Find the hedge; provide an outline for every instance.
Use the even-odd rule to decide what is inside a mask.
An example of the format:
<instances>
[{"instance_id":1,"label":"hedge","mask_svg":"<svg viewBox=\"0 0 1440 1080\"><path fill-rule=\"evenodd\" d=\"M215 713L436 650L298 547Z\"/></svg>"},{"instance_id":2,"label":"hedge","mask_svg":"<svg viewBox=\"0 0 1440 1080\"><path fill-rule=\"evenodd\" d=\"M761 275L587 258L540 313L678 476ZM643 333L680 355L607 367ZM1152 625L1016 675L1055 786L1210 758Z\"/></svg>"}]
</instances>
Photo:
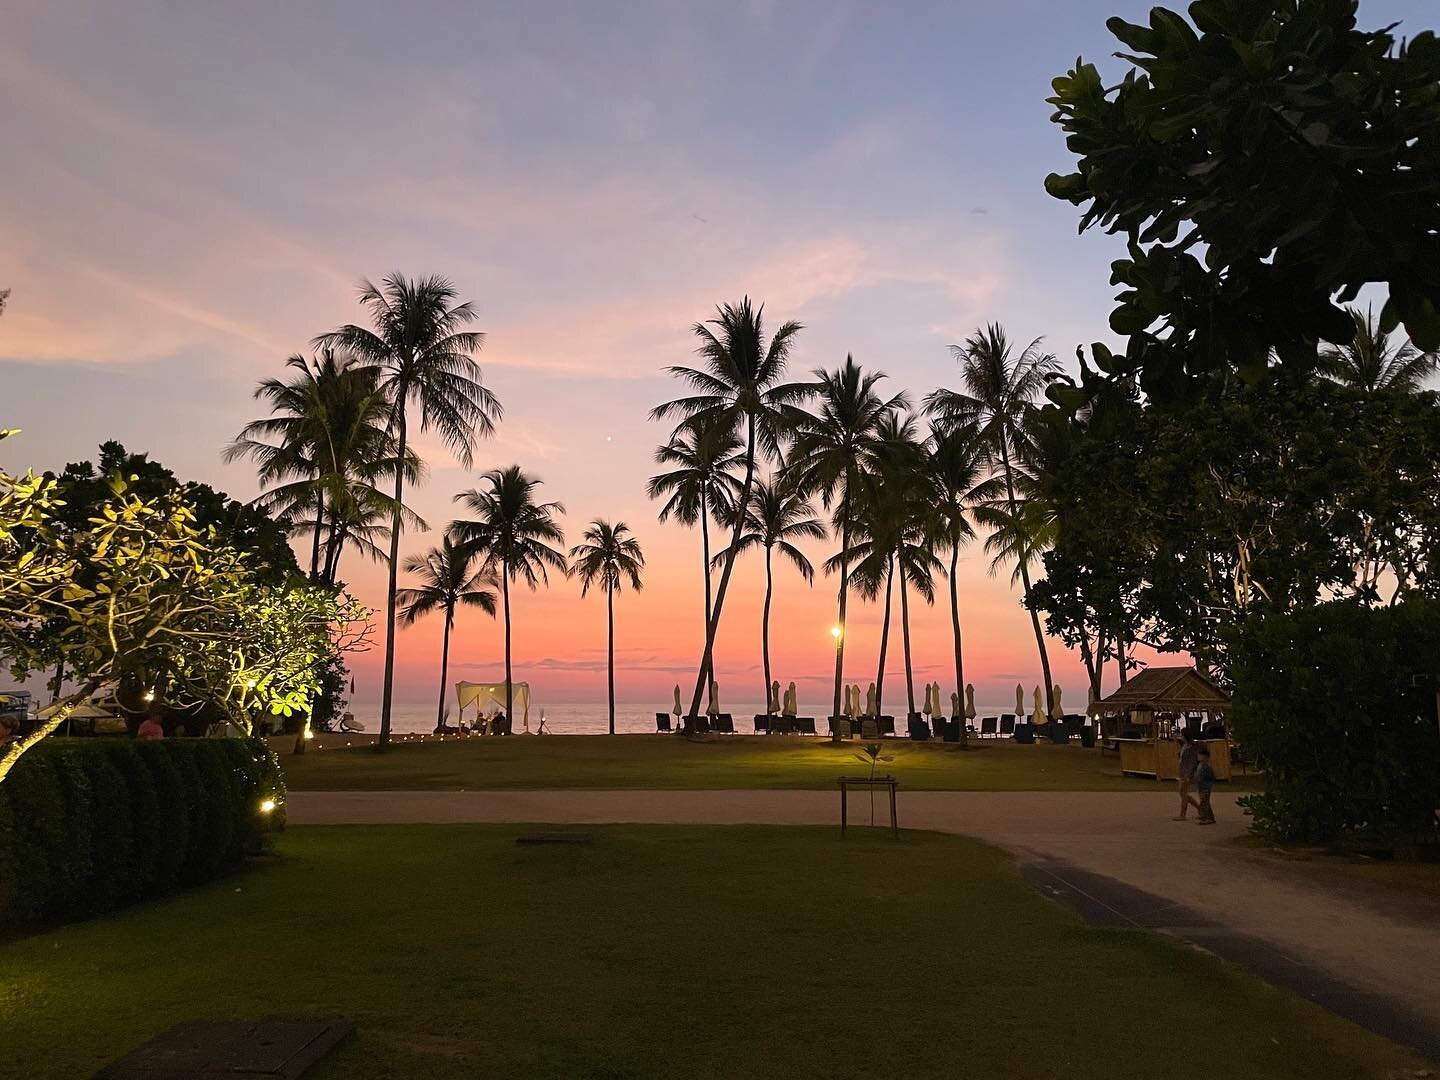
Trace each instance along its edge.
<instances>
[{"instance_id":1,"label":"hedge","mask_svg":"<svg viewBox=\"0 0 1440 1080\"><path fill-rule=\"evenodd\" d=\"M1234 684L1233 721L1238 739L1266 775L1266 791L1244 800L1258 832L1280 841L1337 845L1360 843L1402 849L1428 848L1437 842L1436 810L1440 805L1440 736L1437 732L1437 678L1440 674L1440 602L1413 595L1397 605L1369 608L1350 601L1335 601L1292 612L1249 617L1235 629L1230 642L1230 674Z\"/></svg>"},{"instance_id":2,"label":"hedge","mask_svg":"<svg viewBox=\"0 0 1440 1080\"><path fill-rule=\"evenodd\" d=\"M237 869L246 854L262 850L268 833L284 826L284 787L275 755L258 739L171 739L143 742L127 738L51 739L27 752L0 786L0 927L87 917L213 879ZM276 805L269 813L261 808L267 799Z\"/></svg>"}]
</instances>

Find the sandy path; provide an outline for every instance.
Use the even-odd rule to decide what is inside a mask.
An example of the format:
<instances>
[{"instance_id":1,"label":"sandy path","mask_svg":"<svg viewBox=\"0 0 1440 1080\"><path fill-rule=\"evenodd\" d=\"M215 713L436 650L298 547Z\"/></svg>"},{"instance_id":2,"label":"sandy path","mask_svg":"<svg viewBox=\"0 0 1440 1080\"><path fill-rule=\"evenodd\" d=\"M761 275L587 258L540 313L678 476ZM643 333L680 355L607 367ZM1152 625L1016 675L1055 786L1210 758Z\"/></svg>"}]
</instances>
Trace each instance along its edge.
<instances>
[{"instance_id":1,"label":"sandy path","mask_svg":"<svg viewBox=\"0 0 1440 1080\"><path fill-rule=\"evenodd\" d=\"M1174 794L1075 792L900 792L900 825L974 837L1013 850L1024 866L1099 875L1184 908L1171 922L1158 914L1139 923L1159 929L1182 927L1181 936L1204 945L1208 939L1261 943L1268 956L1256 969L1286 965L1300 974L1281 981L1375 1028L1435 1054L1440 1042L1440 903L1432 898L1336 880L1329 874L1233 843L1246 829L1232 796L1216 795L1217 826L1173 822ZM291 792L287 811L292 824L480 822L835 825L838 821L838 796L834 792L763 790L691 791L568 791L512 792ZM1366 1012L1405 1012L1407 1022L1366 1021ZM1253 960L1241 949L1215 949L1243 963Z\"/></svg>"}]
</instances>

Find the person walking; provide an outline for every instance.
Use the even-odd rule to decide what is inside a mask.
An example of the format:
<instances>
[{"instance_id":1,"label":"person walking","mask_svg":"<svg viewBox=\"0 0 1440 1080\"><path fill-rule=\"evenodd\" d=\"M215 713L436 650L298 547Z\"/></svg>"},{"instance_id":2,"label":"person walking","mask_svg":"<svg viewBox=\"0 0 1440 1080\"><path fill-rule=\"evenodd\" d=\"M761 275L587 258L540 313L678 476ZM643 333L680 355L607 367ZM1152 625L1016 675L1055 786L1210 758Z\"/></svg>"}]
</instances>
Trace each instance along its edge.
<instances>
[{"instance_id":1,"label":"person walking","mask_svg":"<svg viewBox=\"0 0 1440 1080\"><path fill-rule=\"evenodd\" d=\"M1200 804L1191 793L1199 760L1199 751L1192 732L1187 728L1182 728L1179 734L1180 749L1179 753L1178 790L1180 801L1180 810L1174 821L1187 821L1188 809L1193 805L1199 812Z\"/></svg>"},{"instance_id":2,"label":"person walking","mask_svg":"<svg viewBox=\"0 0 1440 1080\"><path fill-rule=\"evenodd\" d=\"M1195 774L1195 785L1200 795L1197 805L1198 825L1212 825L1216 823L1211 804L1211 796L1216 777L1210 762L1210 753L1208 747L1200 746L1197 751L1198 762Z\"/></svg>"}]
</instances>

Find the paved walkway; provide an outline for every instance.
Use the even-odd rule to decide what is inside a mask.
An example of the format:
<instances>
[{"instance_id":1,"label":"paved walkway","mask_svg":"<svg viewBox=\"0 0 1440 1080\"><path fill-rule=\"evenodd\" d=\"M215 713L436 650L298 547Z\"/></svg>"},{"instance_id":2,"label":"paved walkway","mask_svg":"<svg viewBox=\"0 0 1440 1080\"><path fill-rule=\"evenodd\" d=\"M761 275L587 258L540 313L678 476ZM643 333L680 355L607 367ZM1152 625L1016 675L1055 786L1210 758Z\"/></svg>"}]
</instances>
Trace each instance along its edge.
<instances>
[{"instance_id":1,"label":"paved walkway","mask_svg":"<svg viewBox=\"0 0 1440 1080\"><path fill-rule=\"evenodd\" d=\"M1098 924L1139 926L1169 932L1253 969L1386 1036L1440 1059L1440 900L1336 879L1332 872L1234 844L1246 825L1231 796L1216 795L1217 826L1173 822L1174 793L1022 792L902 792L899 812L902 826L969 836L1007 848L1018 856L1022 872L1039 888ZM773 824L836 825L839 795L822 791L566 791L518 792L291 792L287 809L291 824L515 822L536 823Z\"/></svg>"}]
</instances>

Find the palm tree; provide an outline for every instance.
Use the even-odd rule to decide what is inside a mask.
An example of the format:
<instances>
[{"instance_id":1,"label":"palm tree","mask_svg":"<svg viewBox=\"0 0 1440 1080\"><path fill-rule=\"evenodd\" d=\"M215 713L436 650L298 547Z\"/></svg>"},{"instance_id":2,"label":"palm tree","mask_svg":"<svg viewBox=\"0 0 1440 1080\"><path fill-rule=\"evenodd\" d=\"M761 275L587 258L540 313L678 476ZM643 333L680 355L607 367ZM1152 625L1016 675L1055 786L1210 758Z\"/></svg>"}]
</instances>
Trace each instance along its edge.
<instances>
[{"instance_id":1,"label":"palm tree","mask_svg":"<svg viewBox=\"0 0 1440 1080\"><path fill-rule=\"evenodd\" d=\"M764 547L766 587L762 618L762 654L764 685L763 701L769 702L772 676L770 658L769 631L773 591L773 554L777 550L795 566L807 583L813 582L813 566L794 541L805 539L823 540L826 534L825 526L815 517L809 499L800 492L793 481L783 475L768 482L757 481L744 515L743 532L736 542L739 554L752 547ZM716 555L716 563L724 559L727 553Z\"/></svg>"},{"instance_id":2,"label":"palm tree","mask_svg":"<svg viewBox=\"0 0 1440 1080\"><path fill-rule=\"evenodd\" d=\"M866 472L857 476L855 489L851 494L853 512L851 516L850 543L825 562L826 574L848 573L850 585L865 601L876 602L883 592L884 599L881 632L877 656L876 691L876 716L883 714L883 692L891 621L897 533L894 524L900 506L877 474Z\"/></svg>"},{"instance_id":3,"label":"palm tree","mask_svg":"<svg viewBox=\"0 0 1440 1080\"><path fill-rule=\"evenodd\" d=\"M614 593L621 590L623 581L628 580L636 593L642 589L641 572L646 564L640 544L623 521L612 525L603 519L596 519L585 530L582 543L570 550L571 572L580 578L583 596L597 580L605 589L607 602L608 647L607 652L609 735L615 735L614 642Z\"/></svg>"},{"instance_id":4,"label":"palm tree","mask_svg":"<svg viewBox=\"0 0 1440 1080\"><path fill-rule=\"evenodd\" d=\"M1379 327L1371 309L1362 312L1357 306L1348 309L1355 325L1355 337L1349 345L1323 347L1320 356L1320 368L1323 375L1335 383L1362 391L1368 397L1387 390L1411 395L1420 390L1426 380L1440 370L1440 352L1422 352L1408 340L1398 341Z\"/></svg>"},{"instance_id":5,"label":"palm tree","mask_svg":"<svg viewBox=\"0 0 1440 1080\"><path fill-rule=\"evenodd\" d=\"M790 351L802 325L793 321L783 324L767 341L763 330L763 305L757 309L746 296L740 304L726 304L717 309L717 317L694 326L702 368L670 367L669 372L690 386L694 394L665 403L651 411L651 419L682 418L676 430L697 433L711 429L734 435L744 432L744 479L735 505L748 507L759 456L778 458L782 443L804 414L800 406L813 391L809 385L782 383ZM714 643L737 551L736 544L744 528L743 515L737 514L707 629L704 650L688 717L698 715L701 697L712 676Z\"/></svg>"},{"instance_id":6,"label":"palm tree","mask_svg":"<svg viewBox=\"0 0 1440 1080\"><path fill-rule=\"evenodd\" d=\"M950 554L948 572L956 686L960 695L964 694L965 681L963 657L963 643L957 583L959 554L962 547L973 539L975 534L968 512L972 494L984 476L984 452L972 424L933 424L926 445L926 464L930 487L927 529L936 547ZM960 724L961 746L966 744L966 725Z\"/></svg>"},{"instance_id":7,"label":"palm tree","mask_svg":"<svg viewBox=\"0 0 1440 1080\"><path fill-rule=\"evenodd\" d=\"M388 404L377 384L375 369L357 363L354 358L325 349L312 361L295 354L285 364L300 373L289 379L267 378L258 385L254 396L270 402L271 416L249 423L222 454L227 462L246 456L256 461L264 493L254 501L300 532L311 532L311 579L334 584L334 566L347 536L337 533L335 522L342 504L361 503L390 518L395 507L376 485L392 474L399 460L387 429ZM407 479L417 479L422 468L412 453L404 459ZM331 521L323 560L321 553L327 518ZM424 528L421 520L402 507L401 513Z\"/></svg>"},{"instance_id":8,"label":"palm tree","mask_svg":"<svg viewBox=\"0 0 1440 1080\"><path fill-rule=\"evenodd\" d=\"M708 629L712 613L711 560L709 528L712 517L724 522L730 519L742 483L733 470L741 463L740 442L731 431L712 426L698 431L677 431L669 443L656 448L656 462L675 467L651 478L646 486L650 499L667 498L658 515L663 524L672 514L684 525L701 525L705 608L705 625Z\"/></svg>"},{"instance_id":9,"label":"palm tree","mask_svg":"<svg viewBox=\"0 0 1440 1080\"><path fill-rule=\"evenodd\" d=\"M443 731L448 673L448 653L456 609L462 605L479 607L493 618L496 613L496 596L488 587L497 585L494 575L486 572L472 573L473 556L446 538L440 547L435 547L422 554L413 554L406 559L404 568L407 573L419 576L421 583L418 588L403 588L396 591L401 625L411 626L423 615L438 611L445 617L442 641L442 662L435 732Z\"/></svg>"},{"instance_id":10,"label":"palm tree","mask_svg":"<svg viewBox=\"0 0 1440 1080\"><path fill-rule=\"evenodd\" d=\"M502 587L505 635L506 719L513 720L512 662L510 581L523 579L533 592L541 582L548 584L547 567L568 576L568 565L563 552L552 545L564 544L563 531L554 519L565 511L559 502L540 503L535 500L535 490L543 482L524 473L517 464L507 468L488 471L481 478L484 488L462 492L454 498L475 516L473 520L454 520L449 527L449 535L481 559L483 567L497 573Z\"/></svg>"},{"instance_id":11,"label":"palm tree","mask_svg":"<svg viewBox=\"0 0 1440 1080\"><path fill-rule=\"evenodd\" d=\"M378 287L367 280L361 283L359 301L371 317L371 328L349 324L316 339L316 345L347 349L378 369L378 382L390 405L389 429L397 443L397 456L403 461L408 451L408 410L412 403L419 406L420 431L434 430L463 466L468 469L477 438L490 435L503 410L495 397L481 384L482 373L472 357L483 346L483 333L464 329L478 318L470 303L456 303L458 293L448 280L438 276L408 279L397 273L387 276ZM389 745L394 671L396 596L405 470L395 471L387 589L386 638L379 748Z\"/></svg>"},{"instance_id":12,"label":"palm tree","mask_svg":"<svg viewBox=\"0 0 1440 1080\"><path fill-rule=\"evenodd\" d=\"M974 332L963 346L949 346L961 368L962 390L938 389L926 398L926 409L948 423L972 423L1004 487L1005 511L1011 520L1018 520L1019 511L1015 489L1014 458L1023 436L1022 425L1027 410L1060 369L1054 355L1040 351L1042 339L1036 339L1016 355L1001 325L991 324ZM1048 712L1053 709L1053 684L1043 628L1037 611L1030 605L1031 585L1028 559L1018 559L1017 567L1039 654Z\"/></svg>"},{"instance_id":13,"label":"palm tree","mask_svg":"<svg viewBox=\"0 0 1440 1080\"><path fill-rule=\"evenodd\" d=\"M840 539L838 616L833 715L839 715L841 709L847 597L849 590L849 557L854 523L854 497L861 473L874 467L879 444L878 427L886 413L909 405L904 393L886 399L875 390L885 376L883 372L864 373L849 355L841 368L832 372L817 370L818 415L804 415L790 450L790 464L803 491L820 495L825 509L833 509L832 526Z\"/></svg>"}]
</instances>

